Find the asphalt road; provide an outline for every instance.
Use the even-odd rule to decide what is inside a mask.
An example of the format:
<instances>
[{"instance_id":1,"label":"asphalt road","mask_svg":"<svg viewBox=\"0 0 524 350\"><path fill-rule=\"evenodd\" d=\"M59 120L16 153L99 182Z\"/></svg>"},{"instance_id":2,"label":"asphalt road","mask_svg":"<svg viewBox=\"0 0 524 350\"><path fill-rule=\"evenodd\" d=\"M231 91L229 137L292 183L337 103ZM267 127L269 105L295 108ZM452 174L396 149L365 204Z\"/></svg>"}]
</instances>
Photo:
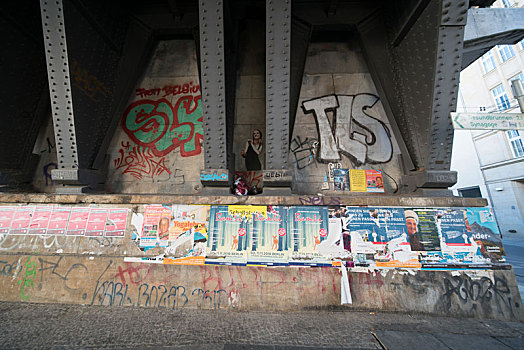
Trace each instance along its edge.
<instances>
[{"instance_id":1,"label":"asphalt road","mask_svg":"<svg viewBox=\"0 0 524 350\"><path fill-rule=\"evenodd\" d=\"M148 349L155 348L190 349L218 349L229 350L252 349L266 350L273 349L287 350L296 349L442 349L478 349L503 350L524 348L524 323L513 322L364 311L333 311L319 310L292 312L255 312L157 309L129 307L116 307L0 302L0 349L39 349L43 348L66 349Z\"/></svg>"}]
</instances>

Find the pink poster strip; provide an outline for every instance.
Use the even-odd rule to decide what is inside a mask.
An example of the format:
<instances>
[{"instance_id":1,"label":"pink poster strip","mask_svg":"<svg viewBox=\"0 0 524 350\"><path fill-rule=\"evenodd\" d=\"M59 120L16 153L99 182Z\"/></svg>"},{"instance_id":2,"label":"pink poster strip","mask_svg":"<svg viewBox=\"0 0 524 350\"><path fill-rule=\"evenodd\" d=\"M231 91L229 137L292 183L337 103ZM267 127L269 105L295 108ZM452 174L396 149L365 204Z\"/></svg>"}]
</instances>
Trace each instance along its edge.
<instances>
[{"instance_id":1,"label":"pink poster strip","mask_svg":"<svg viewBox=\"0 0 524 350\"><path fill-rule=\"evenodd\" d=\"M27 234L29 229L32 214L33 214L34 207L17 207L15 211L11 225L10 234Z\"/></svg>"},{"instance_id":2,"label":"pink poster strip","mask_svg":"<svg viewBox=\"0 0 524 350\"><path fill-rule=\"evenodd\" d=\"M71 207L54 207L49 221L47 233L49 234L62 235L66 233L67 224L71 211Z\"/></svg>"},{"instance_id":3,"label":"pink poster strip","mask_svg":"<svg viewBox=\"0 0 524 350\"><path fill-rule=\"evenodd\" d=\"M9 231L16 207L2 206L0 208L0 233L3 234L7 234Z\"/></svg>"},{"instance_id":4,"label":"pink poster strip","mask_svg":"<svg viewBox=\"0 0 524 350\"><path fill-rule=\"evenodd\" d=\"M106 227L105 237L121 237L125 236L125 232L126 232L129 209L110 209L108 216L108 220L109 224Z\"/></svg>"},{"instance_id":5,"label":"pink poster strip","mask_svg":"<svg viewBox=\"0 0 524 350\"><path fill-rule=\"evenodd\" d=\"M89 208L72 208L71 213L67 227L67 235L78 236L83 236L86 232L89 215Z\"/></svg>"},{"instance_id":6,"label":"pink poster strip","mask_svg":"<svg viewBox=\"0 0 524 350\"><path fill-rule=\"evenodd\" d=\"M108 216L108 209L102 208L90 208L89 218L87 224L87 228L84 236L103 236L105 228L107 216Z\"/></svg>"},{"instance_id":7,"label":"pink poster strip","mask_svg":"<svg viewBox=\"0 0 524 350\"><path fill-rule=\"evenodd\" d=\"M36 206L32 218L29 229L29 234L46 234L47 232L49 221L53 210L53 206Z\"/></svg>"}]
</instances>

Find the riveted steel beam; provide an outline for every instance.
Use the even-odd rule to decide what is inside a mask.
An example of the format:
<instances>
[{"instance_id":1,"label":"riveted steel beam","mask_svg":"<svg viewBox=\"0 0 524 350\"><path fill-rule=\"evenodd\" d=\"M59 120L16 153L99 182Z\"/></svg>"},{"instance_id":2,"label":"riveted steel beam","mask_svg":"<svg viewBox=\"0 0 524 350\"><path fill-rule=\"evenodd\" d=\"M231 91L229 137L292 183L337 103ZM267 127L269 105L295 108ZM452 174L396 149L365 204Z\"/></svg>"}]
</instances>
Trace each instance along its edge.
<instances>
[{"instance_id":1,"label":"riveted steel beam","mask_svg":"<svg viewBox=\"0 0 524 350\"><path fill-rule=\"evenodd\" d=\"M440 13L441 17L438 29L438 36L435 67L435 71L432 95L432 108L428 147L429 152L426 163L426 170L449 171L450 167L453 138L453 128L449 114L456 109L459 79L462 61L462 53L464 33L464 28L466 24L468 7L468 1L461 1L443 0L441 6Z\"/></svg>"},{"instance_id":2,"label":"riveted steel beam","mask_svg":"<svg viewBox=\"0 0 524 350\"><path fill-rule=\"evenodd\" d=\"M204 132L204 156L205 168L201 174L201 179L208 178L209 171L214 169L221 173L227 168L227 152L225 74L224 58L225 54L224 43L224 5L222 0L199 0L200 54L200 63ZM229 177L217 177L217 181L210 183L205 184L223 186L228 184Z\"/></svg>"},{"instance_id":3,"label":"riveted steel beam","mask_svg":"<svg viewBox=\"0 0 524 350\"><path fill-rule=\"evenodd\" d=\"M47 65L49 88L51 101L53 125L55 136L58 164L58 169L52 171L53 180L68 182L78 181L78 158L71 89L66 38L62 0L51 1L47 0L41 0L40 4Z\"/></svg>"},{"instance_id":4,"label":"riveted steel beam","mask_svg":"<svg viewBox=\"0 0 524 350\"><path fill-rule=\"evenodd\" d=\"M266 0L266 135L266 169L288 169L289 128L290 74L291 42L291 0Z\"/></svg>"}]
</instances>

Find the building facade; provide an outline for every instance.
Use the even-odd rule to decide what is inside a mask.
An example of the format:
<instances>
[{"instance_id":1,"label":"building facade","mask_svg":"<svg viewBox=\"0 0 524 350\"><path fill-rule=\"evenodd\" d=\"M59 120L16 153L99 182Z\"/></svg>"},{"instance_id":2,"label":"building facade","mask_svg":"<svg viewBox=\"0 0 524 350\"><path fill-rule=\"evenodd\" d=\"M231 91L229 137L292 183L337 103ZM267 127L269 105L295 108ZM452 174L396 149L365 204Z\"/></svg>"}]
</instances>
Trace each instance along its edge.
<instances>
[{"instance_id":1,"label":"building facade","mask_svg":"<svg viewBox=\"0 0 524 350\"><path fill-rule=\"evenodd\" d=\"M469 131L461 130L455 132L451 169L458 170L458 183L451 188L455 195L466 197L482 197L487 198L495 213L500 230L505 237L520 236L524 237L524 130L492 131ZM519 113L520 109L511 86L512 81L518 79L524 82L524 39L514 45L497 45L461 72L457 112L498 112ZM524 7L524 1L499 0L494 3L492 7Z\"/></svg>"}]
</instances>

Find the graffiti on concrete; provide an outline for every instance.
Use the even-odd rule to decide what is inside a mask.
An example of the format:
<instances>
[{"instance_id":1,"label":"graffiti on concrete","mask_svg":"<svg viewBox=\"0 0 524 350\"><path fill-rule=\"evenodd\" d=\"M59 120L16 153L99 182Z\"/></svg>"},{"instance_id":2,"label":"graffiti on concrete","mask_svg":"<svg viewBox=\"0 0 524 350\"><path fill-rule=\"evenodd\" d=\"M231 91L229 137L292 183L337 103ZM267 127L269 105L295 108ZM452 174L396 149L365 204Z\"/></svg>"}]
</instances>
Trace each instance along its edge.
<instances>
[{"instance_id":1,"label":"graffiti on concrete","mask_svg":"<svg viewBox=\"0 0 524 350\"><path fill-rule=\"evenodd\" d=\"M133 103L126 109L122 123L122 127L125 132L137 145L151 149L154 155L161 157L166 155L175 149L180 148L181 157L193 156L201 153L201 142L203 138L203 125L202 108L199 96L186 95L179 98L174 107L164 98L157 100L140 100Z\"/></svg>"},{"instance_id":2,"label":"graffiti on concrete","mask_svg":"<svg viewBox=\"0 0 524 350\"><path fill-rule=\"evenodd\" d=\"M514 307L519 308L520 306L519 300L512 300L512 294L504 275L498 276L494 276L493 280L487 277L483 277L478 279L473 279L467 276L462 275L460 276L453 276L444 278L444 305L447 309L451 308L452 302L452 298L455 296L461 304L474 310L478 308L481 309L487 304L493 303L497 306L497 310L502 314L508 313L514 316Z\"/></svg>"},{"instance_id":3,"label":"graffiti on concrete","mask_svg":"<svg viewBox=\"0 0 524 350\"><path fill-rule=\"evenodd\" d=\"M316 152L318 145L318 140L313 138L309 138L307 137L303 140L298 136L291 140L290 146L290 150L293 154L297 168L299 169L303 169L307 167L316 162Z\"/></svg>"},{"instance_id":4,"label":"graffiti on concrete","mask_svg":"<svg viewBox=\"0 0 524 350\"><path fill-rule=\"evenodd\" d=\"M31 297L27 294L26 288L31 287L29 288L34 288L34 283L33 279L36 275L36 262L31 259L35 256L31 254L26 261L24 266L26 270L23 278L17 282L21 285L20 294L20 298L24 301L28 301Z\"/></svg>"},{"instance_id":5,"label":"graffiti on concrete","mask_svg":"<svg viewBox=\"0 0 524 350\"><path fill-rule=\"evenodd\" d=\"M51 170L56 169L58 169L58 167L57 163L53 162L51 162L43 166L43 172L45 180L45 185L47 186L51 185L51 186L55 185L54 181L52 179Z\"/></svg>"},{"instance_id":6,"label":"graffiti on concrete","mask_svg":"<svg viewBox=\"0 0 524 350\"><path fill-rule=\"evenodd\" d=\"M200 175L200 180L205 181L227 181L228 179L228 174L226 173L219 174L215 173L206 173Z\"/></svg>"},{"instance_id":7,"label":"graffiti on concrete","mask_svg":"<svg viewBox=\"0 0 524 350\"><path fill-rule=\"evenodd\" d=\"M63 250L71 253L82 254L90 253L99 255L109 253L114 253L118 251L122 240L118 237L94 237L51 235L3 235L0 239L0 251L6 252L27 251L41 251L42 248L51 250Z\"/></svg>"},{"instance_id":8,"label":"graffiti on concrete","mask_svg":"<svg viewBox=\"0 0 524 350\"><path fill-rule=\"evenodd\" d=\"M319 149L316 153L317 160L325 163L341 160L340 154L344 154L358 165L369 163L382 163L387 162L391 159L393 150L390 132L385 124L371 115L370 110L379 102L379 96L365 93L354 95L329 95L302 102L303 113L312 113L316 119L320 141ZM327 112L333 112L333 127L330 123ZM312 162L306 163L308 166Z\"/></svg>"},{"instance_id":9,"label":"graffiti on concrete","mask_svg":"<svg viewBox=\"0 0 524 350\"><path fill-rule=\"evenodd\" d=\"M341 201L340 202L340 197L320 196L305 196L303 197L299 197L299 199L302 205L340 205Z\"/></svg>"},{"instance_id":10,"label":"graffiti on concrete","mask_svg":"<svg viewBox=\"0 0 524 350\"><path fill-rule=\"evenodd\" d=\"M153 178L158 177L164 174L169 176L173 173L169 170L165 164L165 157L160 158L155 156L150 148L146 148L138 146L131 147L129 142L121 142L122 147L119 151L120 158L114 159L114 165L116 169L123 169L122 174L128 174L140 180L144 177L148 177Z\"/></svg>"},{"instance_id":11,"label":"graffiti on concrete","mask_svg":"<svg viewBox=\"0 0 524 350\"><path fill-rule=\"evenodd\" d=\"M77 88L85 95L94 102L96 102L109 96L110 92L107 86L95 76L90 74L87 70L81 67L76 59L73 58L71 61L71 81L73 86Z\"/></svg>"},{"instance_id":12,"label":"graffiti on concrete","mask_svg":"<svg viewBox=\"0 0 524 350\"><path fill-rule=\"evenodd\" d=\"M185 83L181 85L165 85L161 88L154 88L150 89L138 88L135 95L141 98L154 96L161 97L175 96L181 94L187 95L188 94L195 94L200 92L200 85L190 81L189 83Z\"/></svg>"}]
</instances>

